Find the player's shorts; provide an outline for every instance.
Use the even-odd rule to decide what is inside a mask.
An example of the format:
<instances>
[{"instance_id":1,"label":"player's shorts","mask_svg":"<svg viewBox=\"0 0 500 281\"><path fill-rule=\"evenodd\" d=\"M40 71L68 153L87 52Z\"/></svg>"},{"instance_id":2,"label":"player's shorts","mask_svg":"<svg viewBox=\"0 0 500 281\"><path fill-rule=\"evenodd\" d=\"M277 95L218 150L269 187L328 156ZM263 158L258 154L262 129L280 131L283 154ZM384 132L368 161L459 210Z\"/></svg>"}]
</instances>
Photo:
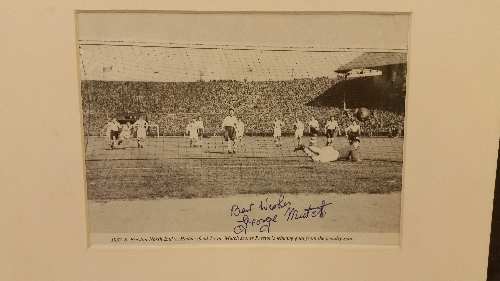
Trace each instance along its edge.
<instances>
[{"instance_id":1,"label":"player's shorts","mask_svg":"<svg viewBox=\"0 0 500 281\"><path fill-rule=\"evenodd\" d=\"M225 126L224 139L227 141L231 140L235 140L236 136L236 131L234 127L229 126Z\"/></svg>"},{"instance_id":2,"label":"player's shorts","mask_svg":"<svg viewBox=\"0 0 500 281\"><path fill-rule=\"evenodd\" d=\"M116 139L118 139L119 135L119 131L111 131L110 134L110 139L113 140L113 138Z\"/></svg>"},{"instance_id":3,"label":"player's shorts","mask_svg":"<svg viewBox=\"0 0 500 281\"><path fill-rule=\"evenodd\" d=\"M203 135L203 131L204 133L203 128L199 128L198 127L197 132L198 137L202 137Z\"/></svg>"},{"instance_id":4,"label":"player's shorts","mask_svg":"<svg viewBox=\"0 0 500 281\"><path fill-rule=\"evenodd\" d=\"M282 133L281 129L274 129L274 135L272 136L277 137L281 137Z\"/></svg>"},{"instance_id":5,"label":"player's shorts","mask_svg":"<svg viewBox=\"0 0 500 281\"><path fill-rule=\"evenodd\" d=\"M359 132L350 132L348 135L348 140L351 145L354 141L360 141L359 136Z\"/></svg>"},{"instance_id":6,"label":"player's shorts","mask_svg":"<svg viewBox=\"0 0 500 281\"><path fill-rule=\"evenodd\" d=\"M329 129L327 129L326 134L327 138L334 138L335 136L335 130Z\"/></svg>"},{"instance_id":7,"label":"player's shorts","mask_svg":"<svg viewBox=\"0 0 500 281\"><path fill-rule=\"evenodd\" d=\"M146 138L146 129L144 128L138 128L137 131L137 138Z\"/></svg>"},{"instance_id":8,"label":"player's shorts","mask_svg":"<svg viewBox=\"0 0 500 281\"><path fill-rule=\"evenodd\" d=\"M310 134L313 135L318 135L319 133L319 132L318 128L312 127L310 127Z\"/></svg>"},{"instance_id":9,"label":"player's shorts","mask_svg":"<svg viewBox=\"0 0 500 281\"><path fill-rule=\"evenodd\" d=\"M295 138L298 138L303 137L303 131L295 131Z\"/></svg>"}]
</instances>

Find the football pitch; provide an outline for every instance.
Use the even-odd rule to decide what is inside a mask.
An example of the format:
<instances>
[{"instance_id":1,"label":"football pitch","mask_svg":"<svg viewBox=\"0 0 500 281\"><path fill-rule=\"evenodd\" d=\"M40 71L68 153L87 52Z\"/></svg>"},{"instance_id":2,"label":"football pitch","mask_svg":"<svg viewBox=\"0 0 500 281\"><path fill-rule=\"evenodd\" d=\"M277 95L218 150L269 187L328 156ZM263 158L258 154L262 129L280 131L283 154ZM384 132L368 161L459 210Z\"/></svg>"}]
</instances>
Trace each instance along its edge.
<instances>
[{"instance_id":1,"label":"football pitch","mask_svg":"<svg viewBox=\"0 0 500 281\"><path fill-rule=\"evenodd\" d=\"M88 200L103 201L118 199L192 198L222 197L240 194L317 194L326 193L349 194L357 193L382 194L402 191L403 139L397 138L362 138L359 150L363 159L361 163L342 161L327 163L314 163L301 151L293 152L297 141L291 137L283 137L282 146L278 147L274 144L272 137L245 137L236 154L228 154L226 144L221 137L203 138L203 147L190 147L189 139L185 137L170 137L148 138L143 148L138 148L135 139L131 139L128 145L124 142L116 149L112 150L105 138L89 137L84 139L87 188ZM339 149L348 145L346 137L339 137L334 139L334 147ZM318 146L324 146L326 141L325 137L318 137ZM303 143L308 144L308 137L304 137Z\"/></svg>"}]
</instances>

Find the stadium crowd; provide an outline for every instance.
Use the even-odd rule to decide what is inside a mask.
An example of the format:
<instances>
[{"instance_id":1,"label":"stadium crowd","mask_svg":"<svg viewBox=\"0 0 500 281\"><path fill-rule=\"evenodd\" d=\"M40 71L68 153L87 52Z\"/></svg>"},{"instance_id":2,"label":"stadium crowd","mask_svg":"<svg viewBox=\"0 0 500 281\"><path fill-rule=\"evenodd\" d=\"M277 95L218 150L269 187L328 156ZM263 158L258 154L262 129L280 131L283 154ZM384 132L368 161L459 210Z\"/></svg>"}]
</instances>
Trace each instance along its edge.
<instances>
[{"instance_id":1,"label":"stadium crowd","mask_svg":"<svg viewBox=\"0 0 500 281\"><path fill-rule=\"evenodd\" d=\"M296 117L306 123L314 116L323 128L331 114L338 121L341 131L349 125L349 119L341 108L336 108L305 105L311 100L323 93L336 83L336 79L322 77L307 79L297 79L285 81L254 81L250 82L232 81L164 82L134 82L82 81L82 95L84 128L87 135L102 135L102 128L111 118L122 112L146 112L148 120L158 124L160 128L159 135L183 135L186 125L193 117L201 116L204 122L207 134L220 134L222 120L232 106L245 125L245 135L271 134L272 130L271 122L277 117L285 123L283 133L292 133ZM404 114L374 109L369 120L361 124L363 135L379 136L383 133L396 131L400 134L403 128Z\"/></svg>"}]
</instances>

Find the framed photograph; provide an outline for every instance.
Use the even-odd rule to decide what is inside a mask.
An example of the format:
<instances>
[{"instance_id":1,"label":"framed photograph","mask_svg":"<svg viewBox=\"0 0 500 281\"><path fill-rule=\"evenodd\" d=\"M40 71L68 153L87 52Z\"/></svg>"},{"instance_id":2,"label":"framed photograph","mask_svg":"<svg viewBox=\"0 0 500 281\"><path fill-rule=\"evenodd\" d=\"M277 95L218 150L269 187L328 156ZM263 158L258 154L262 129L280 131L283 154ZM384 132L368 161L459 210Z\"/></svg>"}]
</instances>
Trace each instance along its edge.
<instances>
[{"instance_id":1,"label":"framed photograph","mask_svg":"<svg viewBox=\"0 0 500 281\"><path fill-rule=\"evenodd\" d=\"M221 13L189 13L77 12L78 50L90 240L91 246L113 245L228 244L254 243L273 244L315 244L400 245L400 234L407 69L410 14L375 14Z\"/></svg>"},{"instance_id":2,"label":"framed photograph","mask_svg":"<svg viewBox=\"0 0 500 281\"><path fill-rule=\"evenodd\" d=\"M433 1L215 1L47 1L28 3L3 1L0 10L0 81L0 280L465 280L486 280L500 120L498 65L500 10L498 1L456 1L451 5Z\"/></svg>"}]
</instances>

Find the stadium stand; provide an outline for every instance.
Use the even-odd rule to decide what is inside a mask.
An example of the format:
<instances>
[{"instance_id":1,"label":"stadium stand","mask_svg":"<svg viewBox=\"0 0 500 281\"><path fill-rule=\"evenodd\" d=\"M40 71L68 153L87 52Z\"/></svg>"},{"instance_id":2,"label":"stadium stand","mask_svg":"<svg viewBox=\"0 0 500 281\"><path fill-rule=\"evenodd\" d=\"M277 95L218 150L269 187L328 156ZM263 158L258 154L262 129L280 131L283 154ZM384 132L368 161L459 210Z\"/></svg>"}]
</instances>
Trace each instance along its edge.
<instances>
[{"instance_id":1,"label":"stadium stand","mask_svg":"<svg viewBox=\"0 0 500 281\"><path fill-rule=\"evenodd\" d=\"M81 40L79 48L82 79L81 86L85 135L99 135L110 118L121 112L147 112L148 120L159 124L159 136L183 134L186 125L193 116L199 115L204 119L207 135L220 134L220 123L230 107L234 108L245 124L245 133L250 135L271 134L271 122L277 117L285 122L284 134L291 133L293 129L291 125L298 116L304 123L313 116L324 126L329 115L334 115L342 128L348 126L346 116L341 112L346 102L348 108L366 107L374 112L373 118L362 125L363 133L373 136L389 135L394 131L403 131L405 92L406 50L394 50L387 52L364 50L337 50L310 48L190 44L122 42ZM382 76L343 79L337 76L359 68L368 68L380 71Z\"/></svg>"},{"instance_id":2,"label":"stadium stand","mask_svg":"<svg viewBox=\"0 0 500 281\"><path fill-rule=\"evenodd\" d=\"M193 116L200 116L204 119L207 135L219 134L221 121L229 108L233 107L246 125L246 134L255 135L271 133L271 123L277 116L286 123L283 133L292 133L292 125L297 117L305 122L313 116L324 126L329 115L334 115L342 128L348 127L347 118L340 107L332 107L318 103L310 105L311 101L326 92L339 80L322 77L313 79L297 79L286 81L264 81L242 82L238 81L156 82L82 81L82 96L85 128L87 128L87 135L99 135L107 121L119 112L148 112L148 118L160 126L159 135L182 135L186 125ZM373 118L363 124L363 132L372 136L387 135L390 131L403 129L404 114L375 109ZM367 104L367 108L376 108L376 104Z\"/></svg>"}]
</instances>

